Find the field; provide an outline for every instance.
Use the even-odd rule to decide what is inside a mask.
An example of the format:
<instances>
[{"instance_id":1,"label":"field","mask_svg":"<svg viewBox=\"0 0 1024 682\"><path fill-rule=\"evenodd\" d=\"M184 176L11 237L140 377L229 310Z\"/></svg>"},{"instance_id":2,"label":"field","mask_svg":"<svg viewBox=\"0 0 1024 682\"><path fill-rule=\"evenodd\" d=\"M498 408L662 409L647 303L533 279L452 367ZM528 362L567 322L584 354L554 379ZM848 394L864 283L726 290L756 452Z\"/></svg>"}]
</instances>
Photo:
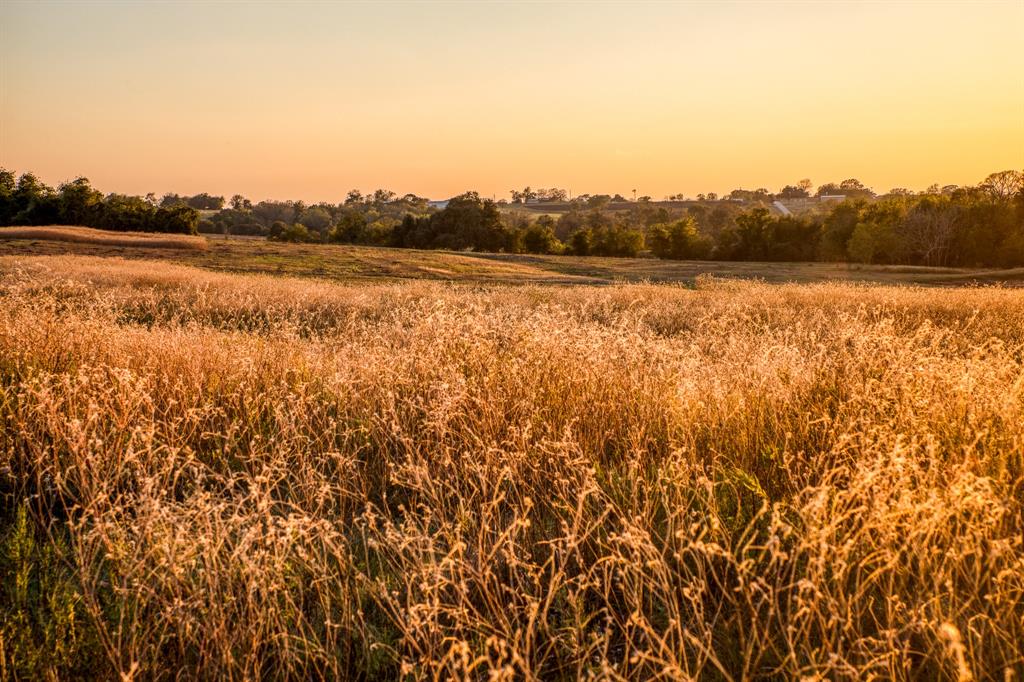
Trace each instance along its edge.
<instances>
[{"instance_id":1,"label":"field","mask_svg":"<svg viewBox=\"0 0 1024 682\"><path fill-rule=\"evenodd\" d=\"M304 245L276 243L261 238L193 238L171 235L147 238L157 243L106 243L120 234L82 228L51 227L47 228L0 228L0 256L24 257L73 254L101 257L169 261L214 271L299 276L348 282L420 279L485 284L607 284L625 282L675 282L692 284L701 276L759 280L769 282L812 282L837 281L950 286L980 283L1024 285L1024 269L984 270L906 266L876 266L829 263L763 263L661 260L653 258L615 258L498 254L413 250L344 245ZM28 229L49 231L50 239L2 237ZM158 239L181 239L189 247L198 239L200 248L158 248ZM89 236L88 240L73 239L82 233Z\"/></svg>"},{"instance_id":2,"label":"field","mask_svg":"<svg viewBox=\"0 0 1024 682\"><path fill-rule=\"evenodd\" d=\"M1009 287L951 287L978 276L960 271L534 258L212 240L202 252L22 240L0 245L0 677L397 679L1018 679L1024 660L1024 294ZM701 276L705 274L803 281L785 284ZM889 283L807 281L832 277ZM893 286L901 280L944 287ZM627 283L642 278L685 283Z\"/></svg>"},{"instance_id":3,"label":"field","mask_svg":"<svg viewBox=\"0 0 1024 682\"><path fill-rule=\"evenodd\" d=\"M192 250L204 250L208 242L201 237L177 234L160 234L129 232L112 232L77 226L47 226L37 227L27 226L25 227L0 227L0 243L7 241L25 242L29 244L44 242L55 242L81 244L97 247L115 248L126 247L150 250L154 249L173 250L183 249Z\"/></svg>"}]
</instances>

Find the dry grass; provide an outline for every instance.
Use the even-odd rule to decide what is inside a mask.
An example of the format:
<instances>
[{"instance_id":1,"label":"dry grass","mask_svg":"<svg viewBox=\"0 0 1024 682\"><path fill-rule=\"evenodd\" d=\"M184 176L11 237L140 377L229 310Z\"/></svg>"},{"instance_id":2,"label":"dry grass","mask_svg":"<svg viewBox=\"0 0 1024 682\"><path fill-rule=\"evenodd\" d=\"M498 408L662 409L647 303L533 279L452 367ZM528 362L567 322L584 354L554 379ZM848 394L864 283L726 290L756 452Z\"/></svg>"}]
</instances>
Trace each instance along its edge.
<instances>
[{"instance_id":1,"label":"dry grass","mask_svg":"<svg viewBox=\"0 0 1024 682\"><path fill-rule=\"evenodd\" d=\"M0 640L0 674L256 678L687 679L1008 679L1024 665L1024 293L1000 288L938 290L831 284L781 286L702 280L694 290L668 286L458 288L434 283L362 286L212 273L175 265L67 257L4 264L0 289L0 475L11 591Z\"/></svg>"},{"instance_id":2,"label":"dry grass","mask_svg":"<svg viewBox=\"0 0 1024 682\"><path fill-rule=\"evenodd\" d=\"M115 232L75 226L45 226L29 227L0 227L0 240L29 240L66 242L107 247L127 247L151 249L171 249L204 250L207 243L204 237L176 234L164 234L133 232Z\"/></svg>"},{"instance_id":3,"label":"dry grass","mask_svg":"<svg viewBox=\"0 0 1024 682\"><path fill-rule=\"evenodd\" d=\"M983 283L1021 286L1024 282L1024 268L993 270L907 266L853 265L834 263L787 263L672 261L649 258L615 258L454 252L329 244L288 244L257 238L209 237L203 250L145 248L66 242L15 240L0 240L0 261L70 255L108 257L174 262L222 272L295 276L342 281L388 281L417 279L486 284L609 284L627 282L677 282L691 284L701 277L756 279L776 283L799 283L835 281L936 286L960 286Z\"/></svg>"}]
</instances>

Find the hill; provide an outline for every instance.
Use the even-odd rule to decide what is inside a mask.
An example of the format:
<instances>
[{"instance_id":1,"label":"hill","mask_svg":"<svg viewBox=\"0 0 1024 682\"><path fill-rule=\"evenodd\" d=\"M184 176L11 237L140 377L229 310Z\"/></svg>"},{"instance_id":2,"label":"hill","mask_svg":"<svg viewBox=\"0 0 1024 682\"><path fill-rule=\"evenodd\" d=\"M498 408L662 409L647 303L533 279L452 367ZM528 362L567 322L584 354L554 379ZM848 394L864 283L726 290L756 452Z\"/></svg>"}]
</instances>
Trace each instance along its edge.
<instances>
[{"instance_id":1,"label":"hill","mask_svg":"<svg viewBox=\"0 0 1024 682\"><path fill-rule=\"evenodd\" d=\"M984 270L906 266L876 266L827 263L778 263L691 261L672 261L649 258L611 258L454 252L322 244L288 244L256 238L206 237L202 249L183 249L158 243L165 236L153 236L154 243L119 242L120 234L77 227L67 231L76 238L71 241L54 240L52 233L58 228L47 228L52 232L46 238L21 233L17 239L0 239L0 256L17 257L59 255L79 255L133 259L152 259L180 263L217 271L276 274L347 281L358 280L421 279L473 283L538 284L609 284L615 282L671 282L692 284L702 276L762 280L775 283L837 281L935 286L973 283L1002 283L1016 286L1024 283L1024 269Z\"/></svg>"}]
</instances>

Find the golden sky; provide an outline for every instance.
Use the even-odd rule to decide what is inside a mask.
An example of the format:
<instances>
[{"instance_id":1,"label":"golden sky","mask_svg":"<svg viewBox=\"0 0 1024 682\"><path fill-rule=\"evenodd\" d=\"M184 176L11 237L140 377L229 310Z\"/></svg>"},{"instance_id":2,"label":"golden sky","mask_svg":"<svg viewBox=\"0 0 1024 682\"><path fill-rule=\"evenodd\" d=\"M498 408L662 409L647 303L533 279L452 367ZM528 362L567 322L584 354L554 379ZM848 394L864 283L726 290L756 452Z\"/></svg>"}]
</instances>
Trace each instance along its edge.
<instances>
[{"instance_id":1,"label":"golden sky","mask_svg":"<svg viewBox=\"0 0 1024 682\"><path fill-rule=\"evenodd\" d=\"M764 186L773 190L808 176L817 184L855 176L876 189L977 182L992 171L1024 167L1024 0L994 2L484 3L160 3L0 2L0 165L15 171L31 170L51 185L84 174L103 191L243 194L249 197L339 201L349 188L385 188L439 198L471 189L506 199L510 188L558 186L579 193L687 194Z\"/></svg>"}]
</instances>

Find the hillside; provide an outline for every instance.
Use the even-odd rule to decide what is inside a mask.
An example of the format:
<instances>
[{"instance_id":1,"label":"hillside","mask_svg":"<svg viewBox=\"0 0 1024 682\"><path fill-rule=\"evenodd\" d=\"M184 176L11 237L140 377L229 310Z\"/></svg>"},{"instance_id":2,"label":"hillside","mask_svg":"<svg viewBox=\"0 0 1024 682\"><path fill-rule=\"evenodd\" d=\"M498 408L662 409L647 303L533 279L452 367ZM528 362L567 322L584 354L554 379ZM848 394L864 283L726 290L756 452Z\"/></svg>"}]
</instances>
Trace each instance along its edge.
<instances>
[{"instance_id":1,"label":"hillside","mask_svg":"<svg viewBox=\"0 0 1024 682\"><path fill-rule=\"evenodd\" d=\"M876 266L823 263L769 263L659 260L651 258L616 258L499 254L416 250L345 245L289 244L254 238L205 237L205 249L161 248L149 245L98 243L112 234L85 228L72 228L77 240L83 233L97 235L94 240L60 241L51 238L0 239L0 256L80 255L134 259L144 258L185 264L216 271L275 274L336 280L419 279L477 283L604 284L615 282L674 282L691 284L701 276L763 280L771 283L841 281L892 284L941 285L976 283L1024 284L1024 269L986 270L900 266Z\"/></svg>"}]
</instances>

